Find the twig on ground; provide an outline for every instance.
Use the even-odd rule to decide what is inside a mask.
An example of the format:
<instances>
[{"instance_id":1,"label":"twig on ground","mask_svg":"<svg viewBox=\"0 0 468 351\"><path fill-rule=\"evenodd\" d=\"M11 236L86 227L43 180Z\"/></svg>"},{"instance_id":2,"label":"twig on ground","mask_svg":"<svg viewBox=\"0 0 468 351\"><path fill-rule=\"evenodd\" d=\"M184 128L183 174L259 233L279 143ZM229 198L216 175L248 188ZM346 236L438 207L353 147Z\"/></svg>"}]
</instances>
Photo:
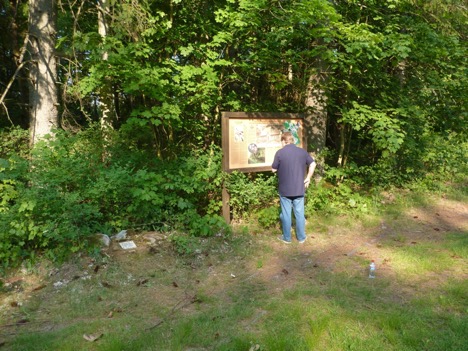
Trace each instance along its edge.
<instances>
[{"instance_id":1,"label":"twig on ground","mask_svg":"<svg viewBox=\"0 0 468 351\"><path fill-rule=\"evenodd\" d=\"M146 330L151 330L159 326L164 323L167 319L175 314L175 312L183 308L199 301L199 300L196 295L186 295L184 298L175 304L165 318L159 319L157 322L150 326L145 329Z\"/></svg>"}]
</instances>

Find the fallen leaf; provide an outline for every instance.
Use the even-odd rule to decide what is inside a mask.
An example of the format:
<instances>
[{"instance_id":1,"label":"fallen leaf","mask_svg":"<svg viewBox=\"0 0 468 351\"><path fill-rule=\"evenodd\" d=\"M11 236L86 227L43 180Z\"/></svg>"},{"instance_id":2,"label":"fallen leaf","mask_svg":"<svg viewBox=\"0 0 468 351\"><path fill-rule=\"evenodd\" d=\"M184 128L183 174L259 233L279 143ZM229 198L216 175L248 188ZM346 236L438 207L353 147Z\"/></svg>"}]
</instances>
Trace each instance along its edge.
<instances>
[{"instance_id":1,"label":"fallen leaf","mask_svg":"<svg viewBox=\"0 0 468 351\"><path fill-rule=\"evenodd\" d=\"M100 267L99 265L96 265L94 269L94 273L97 273L99 271Z\"/></svg>"},{"instance_id":2,"label":"fallen leaf","mask_svg":"<svg viewBox=\"0 0 468 351\"><path fill-rule=\"evenodd\" d=\"M93 334L84 334L83 337L86 340L90 342L93 342L97 340L104 335L102 334L104 333L97 333Z\"/></svg>"},{"instance_id":3,"label":"fallen leaf","mask_svg":"<svg viewBox=\"0 0 468 351\"><path fill-rule=\"evenodd\" d=\"M172 282L172 284L174 287L178 287L178 284L176 282Z\"/></svg>"},{"instance_id":4,"label":"fallen leaf","mask_svg":"<svg viewBox=\"0 0 468 351\"><path fill-rule=\"evenodd\" d=\"M283 274L288 275L289 274L288 270L284 269L283 268L282 273L285 273Z\"/></svg>"},{"instance_id":5,"label":"fallen leaf","mask_svg":"<svg viewBox=\"0 0 468 351\"><path fill-rule=\"evenodd\" d=\"M47 285L43 284L41 285L40 285L34 288L33 291L37 291L42 289L46 287L46 286Z\"/></svg>"},{"instance_id":6,"label":"fallen leaf","mask_svg":"<svg viewBox=\"0 0 468 351\"><path fill-rule=\"evenodd\" d=\"M143 285L147 283L148 281L148 279L140 279L137 284L137 286Z\"/></svg>"},{"instance_id":7,"label":"fallen leaf","mask_svg":"<svg viewBox=\"0 0 468 351\"><path fill-rule=\"evenodd\" d=\"M438 228L434 228L435 231L440 231L440 229Z\"/></svg>"},{"instance_id":8,"label":"fallen leaf","mask_svg":"<svg viewBox=\"0 0 468 351\"><path fill-rule=\"evenodd\" d=\"M110 288L112 287L112 285L108 283L103 281L102 284L103 287Z\"/></svg>"},{"instance_id":9,"label":"fallen leaf","mask_svg":"<svg viewBox=\"0 0 468 351\"><path fill-rule=\"evenodd\" d=\"M113 318L113 311L110 311L107 317L108 318Z\"/></svg>"}]
</instances>

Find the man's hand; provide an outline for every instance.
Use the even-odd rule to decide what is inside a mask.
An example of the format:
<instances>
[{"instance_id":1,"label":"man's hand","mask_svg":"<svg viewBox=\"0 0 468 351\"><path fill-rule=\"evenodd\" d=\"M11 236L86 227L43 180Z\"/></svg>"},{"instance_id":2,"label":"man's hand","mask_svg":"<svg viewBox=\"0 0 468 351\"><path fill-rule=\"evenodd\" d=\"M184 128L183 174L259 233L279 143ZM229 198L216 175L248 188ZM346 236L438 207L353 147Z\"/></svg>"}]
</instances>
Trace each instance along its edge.
<instances>
[{"instance_id":1,"label":"man's hand","mask_svg":"<svg viewBox=\"0 0 468 351\"><path fill-rule=\"evenodd\" d=\"M314 173L315 167L316 167L316 163L314 160L309 166L308 173L304 181L305 189L306 187L307 189L310 184L310 180Z\"/></svg>"}]
</instances>

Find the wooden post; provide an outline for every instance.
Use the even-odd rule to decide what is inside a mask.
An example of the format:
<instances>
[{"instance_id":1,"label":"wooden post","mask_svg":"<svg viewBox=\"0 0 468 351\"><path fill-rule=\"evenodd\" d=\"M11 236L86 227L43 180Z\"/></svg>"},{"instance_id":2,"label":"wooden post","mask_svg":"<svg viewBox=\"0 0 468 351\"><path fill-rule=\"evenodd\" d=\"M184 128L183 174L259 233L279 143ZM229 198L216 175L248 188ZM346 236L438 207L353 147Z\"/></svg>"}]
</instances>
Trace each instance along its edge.
<instances>
[{"instance_id":1,"label":"wooden post","mask_svg":"<svg viewBox=\"0 0 468 351\"><path fill-rule=\"evenodd\" d=\"M229 204L230 196L224 184L223 183L222 196L222 206L223 216L227 224L230 224L230 206Z\"/></svg>"}]
</instances>

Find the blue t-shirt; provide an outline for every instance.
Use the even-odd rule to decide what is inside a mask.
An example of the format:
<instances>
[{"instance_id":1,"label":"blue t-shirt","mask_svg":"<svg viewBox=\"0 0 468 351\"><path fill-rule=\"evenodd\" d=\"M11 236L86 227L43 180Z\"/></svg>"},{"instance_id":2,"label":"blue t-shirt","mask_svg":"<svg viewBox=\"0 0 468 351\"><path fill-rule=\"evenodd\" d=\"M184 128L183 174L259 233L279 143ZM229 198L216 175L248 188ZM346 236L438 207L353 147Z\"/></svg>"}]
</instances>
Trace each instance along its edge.
<instances>
[{"instance_id":1,"label":"blue t-shirt","mask_svg":"<svg viewBox=\"0 0 468 351\"><path fill-rule=\"evenodd\" d=\"M293 144L288 144L276 152L272 166L272 168L277 170L279 181L279 193L281 196L290 197L304 196L305 192L304 178L308 166L314 162L314 160L304 149L300 148Z\"/></svg>"}]
</instances>

